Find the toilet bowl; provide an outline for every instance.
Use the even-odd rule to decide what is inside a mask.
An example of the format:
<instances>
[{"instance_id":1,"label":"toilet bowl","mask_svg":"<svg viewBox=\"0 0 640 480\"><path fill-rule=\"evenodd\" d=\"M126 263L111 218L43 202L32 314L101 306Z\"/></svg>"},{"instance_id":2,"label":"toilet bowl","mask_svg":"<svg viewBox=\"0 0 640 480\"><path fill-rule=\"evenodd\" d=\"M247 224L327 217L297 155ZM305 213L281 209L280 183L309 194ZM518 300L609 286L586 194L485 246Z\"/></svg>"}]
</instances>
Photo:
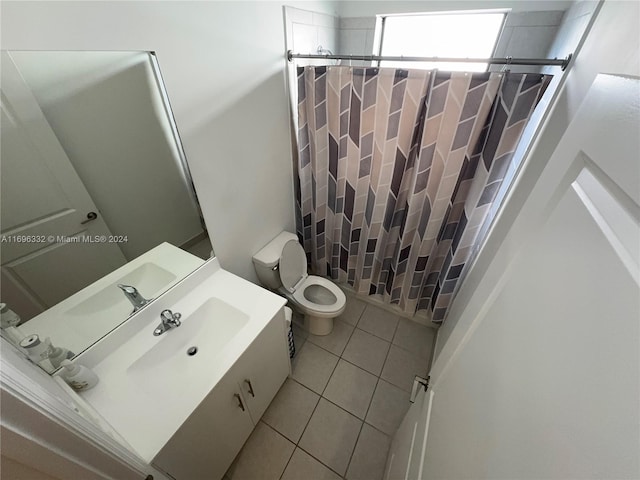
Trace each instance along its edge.
<instances>
[{"instance_id":1,"label":"toilet bowl","mask_svg":"<svg viewBox=\"0 0 640 480\"><path fill-rule=\"evenodd\" d=\"M334 318L344 312L346 305L346 296L338 286L331 281L322 277L307 274L307 261L305 253L298 241L296 235L289 232L283 232L252 257L258 277L264 285L283 295L291 302L292 306L305 315L305 326L309 332L315 335L327 335L332 332Z\"/></svg>"}]
</instances>

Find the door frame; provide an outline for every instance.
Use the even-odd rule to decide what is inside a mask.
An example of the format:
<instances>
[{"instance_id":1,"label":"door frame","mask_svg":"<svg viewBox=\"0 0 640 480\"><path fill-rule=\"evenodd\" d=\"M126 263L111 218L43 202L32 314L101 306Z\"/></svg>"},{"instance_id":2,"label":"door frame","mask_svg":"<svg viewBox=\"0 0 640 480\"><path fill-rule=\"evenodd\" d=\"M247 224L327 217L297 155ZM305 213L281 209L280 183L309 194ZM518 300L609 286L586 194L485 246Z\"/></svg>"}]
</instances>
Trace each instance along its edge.
<instances>
[{"instance_id":1,"label":"door frame","mask_svg":"<svg viewBox=\"0 0 640 480\"><path fill-rule=\"evenodd\" d=\"M0 358L0 393L3 405L1 418L2 434L10 434L15 441L3 444L3 454L40 471L46 466L45 460L38 456L28 456L25 450L30 447L36 451L44 449L56 456L66 471L71 470L83 473L84 478L114 478L108 471L115 469L127 473L130 478L144 478L151 473L155 479L170 480L166 476L148 464L132 451L126 448L97 426L74 411L75 403L72 397L62 398L55 395L33 378L40 376L45 381L56 382L22 357L13 346L4 339L0 339L2 354ZM69 439L75 446L61 444L57 441L61 436ZM15 458L15 454L20 455L20 450L24 453L29 463L25 463L25 458ZM23 368L18 368L14 362L25 362ZM31 375L25 374L25 368L32 369ZM45 469L45 473L56 474Z\"/></svg>"}]
</instances>

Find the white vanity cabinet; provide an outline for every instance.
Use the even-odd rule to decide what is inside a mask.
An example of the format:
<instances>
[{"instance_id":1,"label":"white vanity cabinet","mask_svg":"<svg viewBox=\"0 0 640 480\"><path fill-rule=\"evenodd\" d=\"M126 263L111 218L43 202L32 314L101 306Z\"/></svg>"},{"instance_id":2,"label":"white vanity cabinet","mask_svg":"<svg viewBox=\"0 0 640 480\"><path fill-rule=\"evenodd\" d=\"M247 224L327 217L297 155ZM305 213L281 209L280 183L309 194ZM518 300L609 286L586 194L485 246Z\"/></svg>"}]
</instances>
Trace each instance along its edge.
<instances>
[{"instance_id":1,"label":"white vanity cabinet","mask_svg":"<svg viewBox=\"0 0 640 480\"><path fill-rule=\"evenodd\" d=\"M288 375L290 368L287 346L284 331L284 315L281 309L204 399L154 458L152 463L177 480L221 479ZM187 390L189 384L178 387ZM169 410L172 405L165 405Z\"/></svg>"}]
</instances>

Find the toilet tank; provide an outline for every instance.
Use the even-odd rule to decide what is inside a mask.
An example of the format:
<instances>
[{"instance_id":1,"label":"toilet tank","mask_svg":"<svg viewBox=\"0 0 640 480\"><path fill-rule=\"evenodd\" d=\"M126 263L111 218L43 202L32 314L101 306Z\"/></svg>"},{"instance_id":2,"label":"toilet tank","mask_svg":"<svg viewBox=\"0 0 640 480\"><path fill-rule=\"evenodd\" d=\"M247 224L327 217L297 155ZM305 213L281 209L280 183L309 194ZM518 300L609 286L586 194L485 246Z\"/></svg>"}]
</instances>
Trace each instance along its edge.
<instances>
[{"instance_id":1,"label":"toilet tank","mask_svg":"<svg viewBox=\"0 0 640 480\"><path fill-rule=\"evenodd\" d=\"M283 231L260 250L253 256L254 267L261 283L265 286L275 290L281 286L279 271L274 269L279 263L280 257L284 246L288 241L293 240L298 241L296 234Z\"/></svg>"}]
</instances>

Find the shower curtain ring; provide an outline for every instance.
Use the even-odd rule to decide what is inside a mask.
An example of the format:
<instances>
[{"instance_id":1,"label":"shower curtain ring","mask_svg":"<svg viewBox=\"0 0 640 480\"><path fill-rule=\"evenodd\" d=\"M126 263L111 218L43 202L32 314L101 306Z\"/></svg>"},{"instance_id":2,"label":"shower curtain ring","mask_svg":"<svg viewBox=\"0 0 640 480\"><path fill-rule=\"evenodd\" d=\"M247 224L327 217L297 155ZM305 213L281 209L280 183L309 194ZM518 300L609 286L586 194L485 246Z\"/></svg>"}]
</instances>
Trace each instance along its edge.
<instances>
[{"instance_id":1,"label":"shower curtain ring","mask_svg":"<svg viewBox=\"0 0 640 480\"><path fill-rule=\"evenodd\" d=\"M514 57L508 56L506 58L506 62L503 66L501 72L502 73L506 73L510 72L509 66L511 65L512 59Z\"/></svg>"}]
</instances>

